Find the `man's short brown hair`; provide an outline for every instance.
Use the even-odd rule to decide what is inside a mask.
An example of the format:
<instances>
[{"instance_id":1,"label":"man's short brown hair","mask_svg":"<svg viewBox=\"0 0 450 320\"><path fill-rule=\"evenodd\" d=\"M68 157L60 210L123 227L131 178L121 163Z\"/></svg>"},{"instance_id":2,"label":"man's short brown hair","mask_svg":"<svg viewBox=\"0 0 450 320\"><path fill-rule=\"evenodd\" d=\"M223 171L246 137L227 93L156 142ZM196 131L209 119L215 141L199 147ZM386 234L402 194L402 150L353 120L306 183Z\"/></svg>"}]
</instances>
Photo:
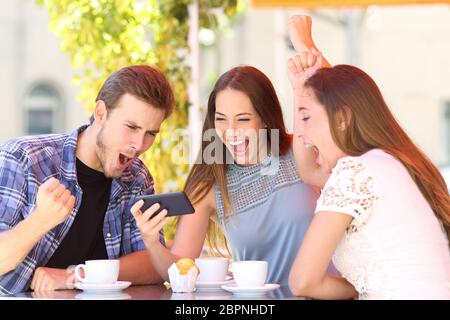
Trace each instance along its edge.
<instances>
[{"instance_id":1,"label":"man's short brown hair","mask_svg":"<svg viewBox=\"0 0 450 320\"><path fill-rule=\"evenodd\" d=\"M158 69L154 67L146 65L133 65L121 69L109 76L103 85L98 94L96 101L101 100L105 103L107 110L110 111L116 107L117 102L123 95L127 93L151 105L156 108L165 110L165 119L172 113L174 105L174 95L170 83L164 74ZM92 115L90 119L92 125L94 118Z\"/></svg>"}]
</instances>

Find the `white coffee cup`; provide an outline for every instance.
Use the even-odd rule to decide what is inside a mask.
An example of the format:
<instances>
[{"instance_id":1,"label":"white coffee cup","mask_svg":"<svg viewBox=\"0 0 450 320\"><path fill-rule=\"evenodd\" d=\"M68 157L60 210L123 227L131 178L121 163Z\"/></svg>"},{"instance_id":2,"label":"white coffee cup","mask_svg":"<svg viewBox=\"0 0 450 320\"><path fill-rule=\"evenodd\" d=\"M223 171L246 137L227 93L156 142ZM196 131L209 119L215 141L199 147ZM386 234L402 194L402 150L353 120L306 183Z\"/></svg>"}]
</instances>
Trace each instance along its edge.
<instances>
[{"instance_id":1,"label":"white coffee cup","mask_svg":"<svg viewBox=\"0 0 450 320\"><path fill-rule=\"evenodd\" d=\"M77 280L84 283L97 284L114 284L118 280L120 265L120 260L88 260L84 264L80 264L75 267L75 276ZM81 276L80 271L82 268L84 271L84 277Z\"/></svg>"},{"instance_id":2,"label":"white coffee cup","mask_svg":"<svg viewBox=\"0 0 450 320\"><path fill-rule=\"evenodd\" d=\"M233 276L237 286L242 287L260 287L264 285L267 279L268 265L267 261L253 261L237 261L232 263L232 268Z\"/></svg>"},{"instance_id":3,"label":"white coffee cup","mask_svg":"<svg viewBox=\"0 0 450 320\"><path fill-rule=\"evenodd\" d=\"M197 281L202 282L218 282L225 281L229 265L229 259L225 258L198 258L194 261L200 271Z\"/></svg>"}]
</instances>

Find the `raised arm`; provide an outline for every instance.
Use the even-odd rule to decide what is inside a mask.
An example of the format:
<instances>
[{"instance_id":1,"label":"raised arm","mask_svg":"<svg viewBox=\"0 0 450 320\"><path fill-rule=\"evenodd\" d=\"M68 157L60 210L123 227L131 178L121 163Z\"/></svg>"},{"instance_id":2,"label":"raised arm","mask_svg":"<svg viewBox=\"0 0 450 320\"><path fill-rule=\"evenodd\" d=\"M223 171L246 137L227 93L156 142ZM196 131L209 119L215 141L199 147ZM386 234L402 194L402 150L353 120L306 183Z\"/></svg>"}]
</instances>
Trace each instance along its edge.
<instances>
[{"instance_id":1,"label":"raised arm","mask_svg":"<svg viewBox=\"0 0 450 320\"><path fill-rule=\"evenodd\" d=\"M294 96L294 127L293 150L296 163L297 171L302 180L315 187L322 188L328 178L329 173L324 171L315 161L317 154L315 150L305 145L302 139L297 133L297 125L299 120L299 114L298 110L300 97L303 93L303 85L305 80L313 74L318 69L324 67L330 67L330 65L322 56L313 42L311 30L311 17L297 15L290 18L288 24L289 33L292 44L297 52L296 56L288 60L288 76L291 83Z\"/></svg>"},{"instance_id":2,"label":"raised arm","mask_svg":"<svg viewBox=\"0 0 450 320\"><path fill-rule=\"evenodd\" d=\"M306 52L312 53L320 51L316 46L313 40L312 35L312 20L310 16L302 15L295 15L290 17L288 21L288 28L290 40L294 47L295 51L299 54ZM331 67L330 63L325 59L323 59L323 67Z\"/></svg>"}]
</instances>

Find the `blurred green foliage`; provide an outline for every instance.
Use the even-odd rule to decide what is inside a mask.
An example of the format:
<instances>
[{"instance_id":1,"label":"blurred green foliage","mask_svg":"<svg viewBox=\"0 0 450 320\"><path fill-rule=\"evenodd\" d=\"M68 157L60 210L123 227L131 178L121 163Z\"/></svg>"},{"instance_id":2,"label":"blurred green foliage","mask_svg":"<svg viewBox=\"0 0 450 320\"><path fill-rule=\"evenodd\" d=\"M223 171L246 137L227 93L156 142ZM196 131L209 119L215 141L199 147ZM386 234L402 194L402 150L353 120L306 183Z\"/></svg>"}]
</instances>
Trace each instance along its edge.
<instances>
[{"instance_id":1,"label":"blurred green foliage","mask_svg":"<svg viewBox=\"0 0 450 320\"><path fill-rule=\"evenodd\" d=\"M177 142L170 139L171 132L178 128L185 128L188 123L188 110L189 102L187 87L190 80L190 69L186 59L189 53L188 38L189 24L188 6L195 0L159 0L35 0L35 2L46 7L50 18L49 27L61 40L61 49L70 56L71 63L77 73L73 80L75 84L80 86L79 99L89 112L93 110L95 98L102 84L109 75L122 67L134 64L148 64L155 65L167 75L172 84L176 100L175 112L164 123L153 147L141 156L154 177L156 192L164 192L182 188L189 168L187 164L174 164L171 160L171 151ZM198 0L200 27L214 29L218 27L218 15L230 17L236 13L237 0ZM167 228L169 240L173 235L173 228Z\"/></svg>"}]
</instances>

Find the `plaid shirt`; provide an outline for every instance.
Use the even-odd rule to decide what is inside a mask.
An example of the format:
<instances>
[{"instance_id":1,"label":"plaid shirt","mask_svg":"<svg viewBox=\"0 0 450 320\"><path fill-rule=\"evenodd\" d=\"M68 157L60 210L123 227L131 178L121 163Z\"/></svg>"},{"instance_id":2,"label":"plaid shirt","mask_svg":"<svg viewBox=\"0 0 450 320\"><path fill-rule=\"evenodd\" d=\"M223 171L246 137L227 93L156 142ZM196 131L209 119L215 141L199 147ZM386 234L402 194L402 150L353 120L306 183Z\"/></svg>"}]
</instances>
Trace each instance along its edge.
<instances>
[{"instance_id":1,"label":"plaid shirt","mask_svg":"<svg viewBox=\"0 0 450 320\"><path fill-rule=\"evenodd\" d=\"M51 177L56 178L70 190L72 194L76 196L76 203L69 217L61 224L52 229L38 241L22 262L13 270L0 277L0 294L12 294L28 290L35 269L40 266L45 266L68 232L76 216L82 200L82 191L77 182L76 167L76 150L78 134L88 126L84 126L69 134L57 134L21 137L10 141L0 147L0 232L11 229L30 214L35 207L36 197L39 186ZM119 179L114 179L112 183L110 199L104 219L103 231L108 257L114 259L127 254L145 249L141 236L130 210L137 195L154 193L153 179L145 166L139 159L135 159L133 165L127 168ZM161 231L161 241L164 245L164 238Z\"/></svg>"}]
</instances>

